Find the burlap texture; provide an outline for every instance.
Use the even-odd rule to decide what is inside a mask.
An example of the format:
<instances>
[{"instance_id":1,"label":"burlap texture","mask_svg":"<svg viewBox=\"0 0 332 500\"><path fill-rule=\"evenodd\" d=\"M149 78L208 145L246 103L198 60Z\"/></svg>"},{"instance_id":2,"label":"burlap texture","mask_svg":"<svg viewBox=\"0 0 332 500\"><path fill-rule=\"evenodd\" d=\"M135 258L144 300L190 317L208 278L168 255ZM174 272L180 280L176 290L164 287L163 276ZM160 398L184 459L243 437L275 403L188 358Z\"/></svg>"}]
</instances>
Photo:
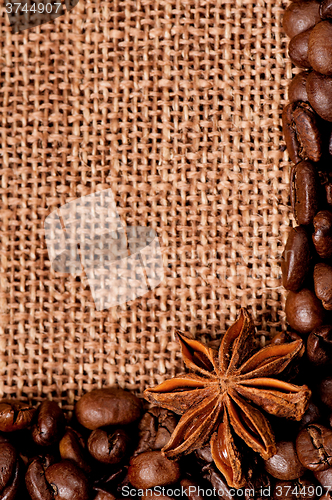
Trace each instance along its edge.
<instances>
[{"instance_id":1,"label":"burlap texture","mask_svg":"<svg viewBox=\"0 0 332 500\"><path fill-rule=\"evenodd\" d=\"M77 6L56 21L12 35L3 6L0 22L1 198L0 395L39 400L47 394L70 408L76 397L95 387L115 383L138 392L178 372L181 367L178 345L173 335L176 328L190 333L197 338L214 339L235 319L241 305L250 308L259 331L272 335L284 327L284 292L281 285L280 259L290 222L288 199L289 163L284 147L280 118L293 68L287 58L287 41L281 25L285 2L278 0L177 0L107 1L81 0ZM56 273L51 268L44 236L44 220L53 210L79 197L112 187L123 224L149 226L157 231L168 275L162 285L132 302L97 312L86 280Z\"/></svg>"}]
</instances>

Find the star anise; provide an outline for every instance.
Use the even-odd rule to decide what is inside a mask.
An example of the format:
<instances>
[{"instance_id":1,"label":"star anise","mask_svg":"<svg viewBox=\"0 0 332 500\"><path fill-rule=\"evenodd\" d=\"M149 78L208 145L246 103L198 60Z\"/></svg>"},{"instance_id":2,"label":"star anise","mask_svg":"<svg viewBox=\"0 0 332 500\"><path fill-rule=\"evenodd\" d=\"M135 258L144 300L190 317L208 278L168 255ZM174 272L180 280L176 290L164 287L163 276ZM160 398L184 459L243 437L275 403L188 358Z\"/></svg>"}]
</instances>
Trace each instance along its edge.
<instances>
[{"instance_id":1,"label":"star anise","mask_svg":"<svg viewBox=\"0 0 332 500\"><path fill-rule=\"evenodd\" d=\"M266 460L276 453L275 438L270 424L259 408L273 415L300 420L306 409L310 395L310 391L307 386L297 386L273 377L282 373L292 360L302 354L304 349L302 340L284 344L267 346L257 351L254 346L254 326L250 315L246 309L241 309L238 319L226 332L217 351L178 333L183 359L186 366L195 373L186 373L164 382L156 387L147 389L144 394L145 398L153 403L173 411L182 416L169 441L162 451L167 458L175 459L202 446L210 440L212 456L217 467L224 475L229 485L236 488L244 487L245 479L241 464L241 455L235 442L239 437L251 448Z\"/></svg>"}]
</instances>

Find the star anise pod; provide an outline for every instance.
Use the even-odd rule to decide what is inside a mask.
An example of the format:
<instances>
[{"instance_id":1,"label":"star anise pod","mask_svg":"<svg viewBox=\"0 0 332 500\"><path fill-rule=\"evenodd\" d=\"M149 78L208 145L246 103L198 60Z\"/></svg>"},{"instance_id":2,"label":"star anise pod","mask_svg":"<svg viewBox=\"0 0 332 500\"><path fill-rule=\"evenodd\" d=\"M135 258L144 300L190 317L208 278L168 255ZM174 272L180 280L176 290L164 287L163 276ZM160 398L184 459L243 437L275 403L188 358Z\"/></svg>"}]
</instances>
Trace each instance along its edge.
<instances>
[{"instance_id":1,"label":"star anise pod","mask_svg":"<svg viewBox=\"0 0 332 500\"><path fill-rule=\"evenodd\" d=\"M292 360L303 353L303 343L301 339L290 343L267 346L255 352L254 341L254 326L250 315L246 309L241 309L238 319L226 332L217 351L178 333L184 364L195 373L186 373L164 382L156 387L147 389L144 394L145 398L153 403L173 411L182 416L169 441L162 451L167 458L174 459L191 452L210 441L212 456L217 467L224 475L229 485L236 488L244 486L246 480L241 465L241 455L235 441L240 437L246 444L266 460L276 453L275 438L271 427L266 417L259 408L273 415L300 420L306 409L310 395L310 391L307 386L297 386L273 377L282 373Z\"/></svg>"}]
</instances>

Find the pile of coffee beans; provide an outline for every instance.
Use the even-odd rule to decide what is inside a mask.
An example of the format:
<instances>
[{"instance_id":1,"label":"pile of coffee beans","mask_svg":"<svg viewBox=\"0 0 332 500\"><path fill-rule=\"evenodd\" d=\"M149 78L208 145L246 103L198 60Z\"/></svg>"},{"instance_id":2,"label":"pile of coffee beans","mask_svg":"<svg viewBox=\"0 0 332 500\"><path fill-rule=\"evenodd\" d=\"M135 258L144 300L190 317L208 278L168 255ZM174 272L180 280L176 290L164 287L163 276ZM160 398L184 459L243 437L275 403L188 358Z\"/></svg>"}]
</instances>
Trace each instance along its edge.
<instances>
[{"instance_id":1,"label":"pile of coffee beans","mask_svg":"<svg viewBox=\"0 0 332 500\"><path fill-rule=\"evenodd\" d=\"M150 405L130 392L116 387L97 389L87 393L77 402L73 416L65 415L57 403L46 400L34 408L25 403L9 400L0 401L0 500L121 500L130 499L175 500L179 497L200 500L209 497L225 500L238 499L282 499L301 498L331 500L332 492L332 381L326 360L331 360L328 331L311 339L311 350L299 360L297 369L289 373L289 378L297 384L308 383L315 397L311 400L307 411L299 423L269 416L277 442L277 454L265 462L239 439L237 443L247 480L245 487L238 490L229 487L224 477L213 463L209 444L177 461L167 460L161 450L168 442L180 418L171 411ZM277 345L298 338L297 333L287 334L283 333L272 339ZM316 376L312 378L309 367L318 365Z\"/></svg>"},{"instance_id":2,"label":"pile of coffee beans","mask_svg":"<svg viewBox=\"0 0 332 500\"><path fill-rule=\"evenodd\" d=\"M290 201L297 226L291 229L283 256L282 266L283 284L289 292L286 303L286 317L291 327L302 336L306 336L312 332L326 342L326 325L332 324L332 146L332 0L297 0L290 4L285 12L283 20L284 30L290 38L289 55L294 64L303 69L291 82L289 88L289 103L283 111L283 131L288 152L291 160L294 164L291 170Z\"/></svg>"}]
</instances>

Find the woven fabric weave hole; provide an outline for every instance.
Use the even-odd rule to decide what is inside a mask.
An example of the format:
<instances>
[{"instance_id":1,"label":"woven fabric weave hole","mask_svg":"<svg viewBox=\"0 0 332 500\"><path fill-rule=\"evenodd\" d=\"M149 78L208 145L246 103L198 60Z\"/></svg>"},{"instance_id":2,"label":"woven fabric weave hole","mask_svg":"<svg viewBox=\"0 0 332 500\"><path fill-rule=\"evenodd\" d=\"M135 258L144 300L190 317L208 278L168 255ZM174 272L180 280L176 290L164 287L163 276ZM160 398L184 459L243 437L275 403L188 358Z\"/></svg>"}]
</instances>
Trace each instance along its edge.
<instances>
[{"instance_id":1,"label":"woven fabric weave hole","mask_svg":"<svg viewBox=\"0 0 332 500\"><path fill-rule=\"evenodd\" d=\"M204 340L215 339L234 321L241 305L250 308L259 333L268 336L285 329L284 294L281 284L280 258L291 222L288 201L289 165L282 135L280 116L287 97L287 85L293 71L286 52L287 41L281 25L285 1L226 0L102 1L81 0L75 8L53 22L12 35L3 4L0 19L1 191L0 395L38 401L47 396L61 402L66 409L86 390L115 383L139 393L147 386L157 384L182 369L175 333L176 328ZM164 283L139 299L107 310L97 311L86 278L52 272L44 236L44 219L54 210L82 196L112 188L123 226L151 226L158 234L167 273Z\"/></svg>"}]
</instances>

